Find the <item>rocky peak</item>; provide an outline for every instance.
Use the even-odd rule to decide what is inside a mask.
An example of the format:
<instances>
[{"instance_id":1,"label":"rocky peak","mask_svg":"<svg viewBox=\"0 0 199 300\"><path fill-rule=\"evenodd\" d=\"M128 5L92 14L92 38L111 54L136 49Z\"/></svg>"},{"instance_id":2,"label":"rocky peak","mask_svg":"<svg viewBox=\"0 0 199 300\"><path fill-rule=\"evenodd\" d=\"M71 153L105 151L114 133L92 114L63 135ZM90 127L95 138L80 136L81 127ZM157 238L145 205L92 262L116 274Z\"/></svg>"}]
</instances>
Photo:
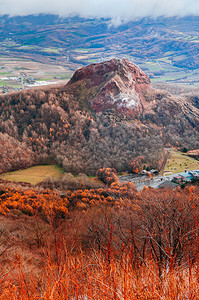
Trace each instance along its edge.
<instances>
[{"instance_id":1,"label":"rocky peak","mask_svg":"<svg viewBox=\"0 0 199 300\"><path fill-rule=\"evenodd\" d=\"M107 109L112 108L126 112L135 114L143 112L147 108L153 104L148 102L145 100L145 93L153 88L150 87L150 80L148 77L139 67L132 63L127 59L112 59L112 60L87 66L77 70L74 74L69 82L68 81L67 87L72 88L76 91L80 91L80 85L83 86L86 91L87 97L92 109L97 112L103 111Z\"/></svg>"},{"instance_id":2,"label":"rocky peak","mask_svg":"<svg viewBox=\"0 0 199 300\"><path fill-rule=\"evenodd\" d=\"M99 84L104 81L107 77L111 77L117 74L117 75L121 76L123 80L127 81L132 80L135 82L138 80L141 84L141 82L148 84L150 84L150 80L145 74L139 67L132 63L127 59L112 59L109 61L107 61L99 63L89 65L85 67L79 69L75 72L70 81L70 83L74 83L81 80L89 78L93 81L94 84Z\"/></svg>"}]
</instances>

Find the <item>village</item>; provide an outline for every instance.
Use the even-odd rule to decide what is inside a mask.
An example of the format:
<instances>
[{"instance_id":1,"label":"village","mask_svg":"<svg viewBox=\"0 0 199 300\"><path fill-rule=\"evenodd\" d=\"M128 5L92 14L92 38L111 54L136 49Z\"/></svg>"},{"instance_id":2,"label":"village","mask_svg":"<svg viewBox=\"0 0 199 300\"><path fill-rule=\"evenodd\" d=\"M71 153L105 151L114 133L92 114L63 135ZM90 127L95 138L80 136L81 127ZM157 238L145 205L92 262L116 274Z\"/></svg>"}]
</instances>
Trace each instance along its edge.
<instances>
[{"instance_id":1,"label":"village","mask_svg":"<svg viewBox=\"0 0 199 300\"><path fill-rule=\"evenodd\" d=\"M41 86L53 84L57 84L56 83L55 81L51 82L45 81L46 80L40 81L35 79L35 78L28 76L25 75L27 74L24 74L20 76L12 76L0 77L0 94L2 93L4 94L9 92L20 91L25 89L29 89L29 88Z\"/></svg>"},{"instance_id":2,"label":"village","mask_svg":"<svg viewBox=\"0 0 199 300\"><path fill-rule=\"evenodd\" d=\"M50 85L65 82L71 77L71 71L69 68L57 65L52 65L40 63L35 61L35 62L28 59L15 58L11 58L2 56L0 59L0 94L6 94L4 93L19 91L29 89L33 87L37 87L46 85Z\"/></svg>"},{"instance_id":3,"label":"village","mask_svg":"<svg viewBox=\"0 0 199 300\"><path fill-rule=\"evenodd\" d=\"M150 177L146 174L149 172L141 171L143 172L139 175L135 176L136 175L128 175L120 176L118 180L122 183L127 182L132 182L136 188L136 189L141 190L145 187L158 188L174 188L178 186L181 186L194 180L199 180L199 169L195 170L186 170L183 172L167 175L166 176L158 175L158 171L153 169L149 171L152 176Z\"/></svg>"}]
</instances>

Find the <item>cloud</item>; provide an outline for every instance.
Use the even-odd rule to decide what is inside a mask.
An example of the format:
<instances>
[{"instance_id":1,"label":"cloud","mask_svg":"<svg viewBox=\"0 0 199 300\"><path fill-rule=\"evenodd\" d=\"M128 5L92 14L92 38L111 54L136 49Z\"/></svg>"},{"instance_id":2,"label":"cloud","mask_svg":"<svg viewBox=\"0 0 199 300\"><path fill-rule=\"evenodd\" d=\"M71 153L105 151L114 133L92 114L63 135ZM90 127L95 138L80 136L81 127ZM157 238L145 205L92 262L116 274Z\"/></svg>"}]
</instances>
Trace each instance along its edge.
<instances>
[{"instance_id":1,"label":"cloud","mask_svg":"<svg viewBox=\"0 0 199 300\"><path fill-rule=\"evenodd\" d=\"M118 24L118 23L140 17L150 16L154 17L159 16L178 16L180 17L188 15L199 15L199 0L125 0L55 0L0 0L0 14L8 14L12 16L17 15L23 15L43 13L50 13L57 14L64 17L67 16L77 14L83 17L108 17L112 19L114 23Z\"/></svg>"}]
</instances>

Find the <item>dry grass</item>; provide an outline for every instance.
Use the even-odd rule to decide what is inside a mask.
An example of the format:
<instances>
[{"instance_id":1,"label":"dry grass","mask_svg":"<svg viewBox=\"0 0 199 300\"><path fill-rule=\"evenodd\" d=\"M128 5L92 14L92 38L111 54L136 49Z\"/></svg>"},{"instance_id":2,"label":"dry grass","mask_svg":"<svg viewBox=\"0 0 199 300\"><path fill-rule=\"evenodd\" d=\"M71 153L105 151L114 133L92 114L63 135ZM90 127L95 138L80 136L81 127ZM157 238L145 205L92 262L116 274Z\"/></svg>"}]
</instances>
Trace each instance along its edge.
<instances>
[{"instance_id":1,"label":"dry grass","mask_svg":"<svg viewBox=\"0 0 199 300\"><path fill-rule=\"evenodd\" d=\"M147 260L138 266L134 266L130 253L125 253L121 259L112 259L108 261L100 252L93 251L88 255L82 252L78 255L74 255L69 252L64 251L60 251L60 248L56 248L57 254L57 260L52 259L52 253L47 249L42 269L36 272L33 266L27 267L20 256L15 257L15 262L14 269L0 279L1 288L0 299L4 300L19 299L24 299L62 300L66 299L75 300L105 300L109 299L122 300L160 300L168 300L199 299L199 292L198 269L197 265L183 269L177 268L174 270L166 270L160 279L158 275L158 270L157 266L154 262Z\"/></svg>"},{"instance_id":2,"label":"dry grass","mask_svg":"<svg viewBox=\"0 0 199 300\"><path fill-rule=\"evenodd\" d=\"M60 168L55 165L48 165L42 166L44 165L40 166L36 166L23 170L16 171L12 172L6 173L0 176L0 178L11 181L22 182L26 182L31 184L34 185L42 181L47 177L57 178L61 177L63 172L61 168Z\"/></svg>"},{"instance_id":3,"label":"dry grass","mask_svg":"<svg viewBox=\"0 0 199 300\"><path fill-rule=\"evenodd\" d=\"M177 173L185 171L185 169L190 170L194 170L199 169L199 161L198 161L193 158L189 157L185 154L184 153L173 150L170 153L164 169L164 173L165 172Z\"/></svg>"}]
</instances>

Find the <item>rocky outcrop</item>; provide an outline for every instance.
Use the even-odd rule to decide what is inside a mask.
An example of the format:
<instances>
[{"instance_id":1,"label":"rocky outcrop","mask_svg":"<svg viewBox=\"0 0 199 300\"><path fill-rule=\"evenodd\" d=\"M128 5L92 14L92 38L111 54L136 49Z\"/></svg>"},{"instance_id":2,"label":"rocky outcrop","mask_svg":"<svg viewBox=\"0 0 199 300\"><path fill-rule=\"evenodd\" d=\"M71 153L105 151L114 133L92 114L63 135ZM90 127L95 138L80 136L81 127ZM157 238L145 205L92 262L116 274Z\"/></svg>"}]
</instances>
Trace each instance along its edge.
<instances>
[{"instance_id":1,"label":"rocky outcrop","mask_svg":"<svg viewBox=\"0 0 199 300\"><path fill-rule=\"evenodd\" d=\"M75 95L80 98L83 90L84 90L87 96L86 102L88 100L91 109L97 112L103 111L110 108L121 111L125 113L138 114L143 112L144 110L149 109L153 106L153 101L145 100L147 99L145 95L150 93L152 89L150 85L150 80L148 77L139 67L132 63L127 59L113 59L109 61L90 65L77 70L65 88L69 88L71 94Z\"/></svg>"}]
</instances>

